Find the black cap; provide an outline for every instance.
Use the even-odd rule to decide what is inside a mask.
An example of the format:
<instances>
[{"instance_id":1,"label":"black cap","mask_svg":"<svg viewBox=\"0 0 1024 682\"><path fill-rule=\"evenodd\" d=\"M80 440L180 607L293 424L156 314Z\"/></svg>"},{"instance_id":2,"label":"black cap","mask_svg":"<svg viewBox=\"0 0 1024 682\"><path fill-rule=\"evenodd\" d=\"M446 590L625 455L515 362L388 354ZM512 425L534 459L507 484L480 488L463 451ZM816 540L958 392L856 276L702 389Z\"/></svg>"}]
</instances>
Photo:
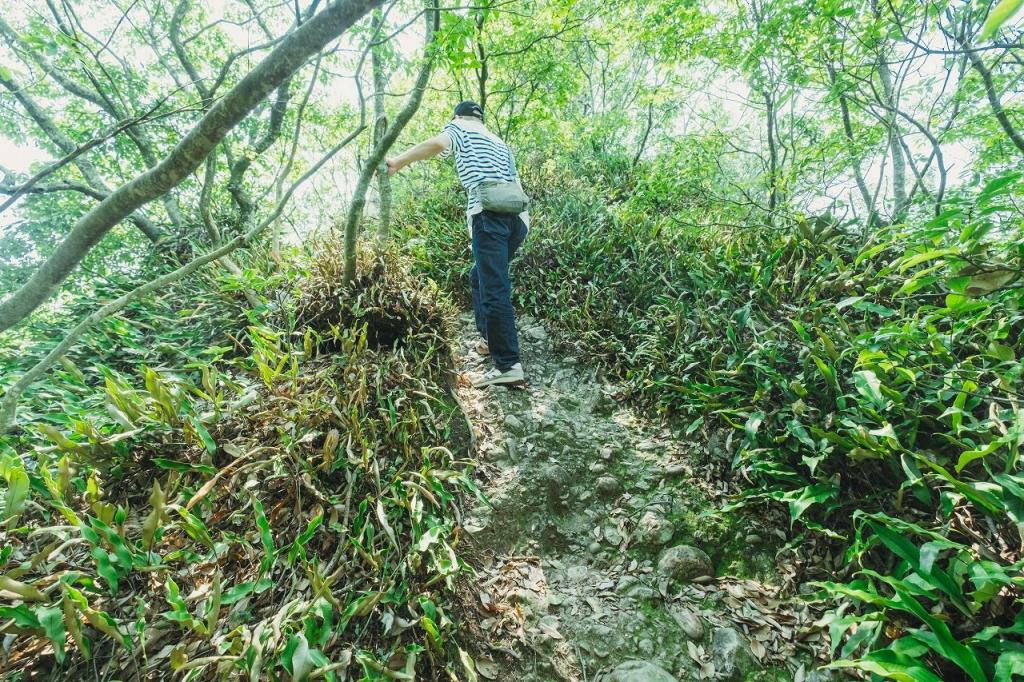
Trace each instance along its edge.
<instances>
[{"instance_id":1,"label":"black cap","mask_svg":"<svg viewBox=\"0 0 1024 682\"><path fill-rule=\"evenodd\" d=\"M480 105L475 102L470 100L460 102L455 108L453 116L471 116L479 118L483 121L483 111Z\"/></svg>"}]
</instances>

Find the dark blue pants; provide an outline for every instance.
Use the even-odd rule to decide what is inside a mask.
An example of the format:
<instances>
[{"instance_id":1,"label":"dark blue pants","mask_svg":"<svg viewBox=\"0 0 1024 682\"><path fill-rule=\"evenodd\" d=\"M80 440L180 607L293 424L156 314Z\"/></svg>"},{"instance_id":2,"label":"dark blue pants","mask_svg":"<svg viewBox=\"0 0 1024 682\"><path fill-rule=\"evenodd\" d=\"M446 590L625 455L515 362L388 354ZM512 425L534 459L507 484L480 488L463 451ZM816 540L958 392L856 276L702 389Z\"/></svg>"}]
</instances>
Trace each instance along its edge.
<instances>
[{"instance_id":1,"label":"dark blue pants","mask_svg":"<svg viewBox=\"0 0 1024 682\"><path fill-rule=\"evenodd\" d=\"M475 263L470 273L474 311L477 329L488 342L492 359L499 370L504 371L520 361L515 317L511 301L511 284L508 265L527 235L527 227L518 215L485 211L473 216L472 247Z\"/></svg>"}]
</instances>

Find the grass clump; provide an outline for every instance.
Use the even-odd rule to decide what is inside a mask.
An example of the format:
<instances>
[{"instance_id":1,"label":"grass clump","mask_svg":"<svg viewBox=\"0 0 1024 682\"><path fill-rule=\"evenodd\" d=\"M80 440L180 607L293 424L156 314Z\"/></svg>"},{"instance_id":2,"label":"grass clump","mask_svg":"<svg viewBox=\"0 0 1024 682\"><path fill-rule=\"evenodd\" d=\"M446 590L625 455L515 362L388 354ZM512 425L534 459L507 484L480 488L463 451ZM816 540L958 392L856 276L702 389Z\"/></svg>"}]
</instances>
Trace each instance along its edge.
<instances>
[{"instance_id":1,"label":"grass clump","mask_svg":"<svg viewBox=\"0 0 1024 682\"><path fill-rule=\"evenodd\" d=\"M1020 529L1024 528L1024 477L1019 472L1024 304L1020 279L1024 221L1012 198L1024 190L1020 173L1012 172L948 198L943 213L912 212L906 224L874 227L865 232L829 223L824 231L800 215L763 217L700 201L700 187L671 193L687 200L665 205L663 193L644 190L651 178L643 166L606 182L584 186L572 178L574 165L559 173L541 168L526 174L528 188L544 186L515 276L519 310L545 317L579 352L601 360L620 373L633 396L709 446L704 459L737 484L736 505L778 510L777 525L792 528L787 561L836 605L829 626L839 665L922 680L991 679L1024 661ZM466 240L455 223L418 242L420 268L448 284L465 290ZM649 173L664 179L663 160Z\"/></svg>"},{"instance_id":2,"label":"grass clump","mask_svg":"<svg viewBox=\"0 0 1024 682\"><path fill-rule=\"evenodd\" d=\"M172 370L140 366L136 376L111 371L100 387L82 385L81 393L100 392L103 413L82 408L72 430L35 420L4 444L3 473L6 478L0 563L0 628L13 639L0 668L11 679L48 672L71 679L97 673L114 677L213 679L239 674L250 678L399 679L447 677L462 659L445 606L447 591L462 568L456 519L460 495L471 489L466 462L447 446L459 441L457 408L449 393L451 310L432 288L417 281L397 256L385 251L364 254L360 278L349 291L336 288L327 275L340 259L337 246L323 243L304 268L279 276L274 316L233 333L233 356ZM38 395L37 413L51 407Z\"/></svg>"}]
</instances>

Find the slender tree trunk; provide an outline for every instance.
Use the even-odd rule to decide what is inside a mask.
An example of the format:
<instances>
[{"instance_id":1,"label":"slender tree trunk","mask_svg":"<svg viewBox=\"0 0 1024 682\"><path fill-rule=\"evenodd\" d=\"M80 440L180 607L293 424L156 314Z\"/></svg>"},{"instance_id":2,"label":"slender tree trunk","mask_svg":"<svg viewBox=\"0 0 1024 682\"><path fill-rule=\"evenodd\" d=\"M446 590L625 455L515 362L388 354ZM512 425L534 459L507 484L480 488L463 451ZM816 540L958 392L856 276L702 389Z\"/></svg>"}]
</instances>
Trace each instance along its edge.
<instances>
[{"instance_id":1,"label":"slender tree trunk","mask_svg":"<svg viewBox=\"0 0 1024 682\"><path fill-rule=\"evenodd\" d=\"M271 108L267 129L263 136L254 143L231 163L228 189L238 210L238 224L242 229L246 228L255 210L255 204L244 183L244 177L255 159L268 150L280 137L291 94L290 95L291 76L277 88L276 96Z\"/></svg>"},{"instance_id":2,"label":"slender tree trunk","mask_svg":"<svg viewBox=\"0 0 1024 682\"><path fill-rule=\"evenodd\" d=\"M430 78L434 62L434 43L439 15L435 0L428 0L428 10L425 14L426 19L425 42L425 59L407 103L395 118L393 123L382 136L380 140L373 148L360 173L346 219L344 241L344 262L343 281L345 285L351 284L355 277L359 231L368 189L373 176L377 171L386 154L418 109Z\"/></svg>"},{"instance_id":3,"label":"slender tree trunk","mask_svg":"<svg viewBox=\"0 0 1024 682\"><path fill-rule=\"evenodd\" d=\"M868 226L872 225L876 220L876 212L872 196L866 184L859 156L856 150L855 141L848 103L845 95L839 94L839 101L844 131L848 142L852 168L856 183L862 199L868 212Z\"/></svg>"},{"instance_id":4,"label":"slender tree trunk","mask_svg":"<svg viewBox=\"0 0 1024 682\"><path fill-rule=\"evenodd\" d=\"M476 26L477 32L477 46L479 65L477 69L478 103L486 116L487 110L487 83L489 76L488 59L485 48L483 44L483 31L485 23L486 14L486 10L478 10Z\"/></svg>"},{"instance_id":5,"label":"slender tree trunk","mask_svg":"<svg viewBox=\"0 0 1024 682\"><path fill-rule=\"evenodd\" d=\"M769 151L768 194L768 212L774 214L778 204L778 189L779 175L778 147L776 141L776 113L774 97L766 87L762 92L766 107L766 124L767 140Z\"/></svg>"},{"instance_id":6,"label":"slender tree trunk","mask_svg":"<svg viewBox=\"0 0 1024 682\"><path fill-rule=\"evenodd\" d=\"M893 181L894 203L893 218L897 221L906 208L907 199L906 182L906 161L904 157L900 128L897 122L897 105L891 73L884 54L879 57L877 69L886 107L890 113L887 121L888 131L888 138L893 169Z\"/></svg>"},{"instance_id":7,"label":"slender tree trunk","mask_svg":"<svg viewBox=\"0 0 1024 682\"><path fill-rule=\"evenodd\" d=\"M67 236L21 288L0 304L0 331L6 330L22 320L49 298L88 252L115 226L138 208L159 197L177 185L201 164L216 145L267 96L284 82L313 55L339 36L381 0L344 0L335 3L294 30L234 87L215 103L195 126L157 166L139 175L113 192L110 196L82 217Z\"/></svg>"},{"instance_id":8,"label":"slender tree trunk","mask_svg":"<svg viewBox=\"0 0 1024 682\"><path fill-rule=\"evenodd\" d=\"M889 113L886 121L887 131L887 138L893 171L893 187L894 205L891 218L894 222L898 221L904 210L907 201L906 182L906 169L903 154L903 146L897 121L898 104L892 78L887 59L887 41L884 37L880 39L877 56L877 70L882 90L883 105ZM872 0L871 8L876 20L881 18L880 0Z\"/></svg>"},{"instance_id":9,"label":"slender tree trunk","mask_svg":"<svg viewBox=\"0 0 1024 682\"><path fill-rule=\"evenodd\" d=\"M200 197L199 211L210 242L216 248L222 246L222 235L215 222L210 210L211 197L216 175L217 152L215 148L206 159L205 166L204 179ZM244 274L240 267L231 256L225 255L220 261L228 272L240 279ZM256 309L260 304L259 298L253 290L247 287L243 287L242 292L250 306Z\"/></svg>"},{"instance_id":10,"label":"slender tree trunk","mask_svg":"<svg viewBox=\"0 0 1024 682\"><path fill-rule=\"evenodd\" d=\"M380 46L373 46L371 54L372 70L374 86L374 136L373 142L376 147L387 130L387 120L384 97L386 84L386 80ZM378 237L385 240L389 234L392 203L392 195L390 179L383 156L377 167L378 207ZM379 26L383 21L382 13L378 8L374 15L375 26Z\"/></svg>"},{"instance_id":11,"label":"slender tree trunk","mask_svg":"<svg viewBox=\"0 0 1024 682\"><path fill-rule=\"evenodd\" d=\"M637 151L633 158L632 165L635 167L639 162L645 149L651 132L653 127L653 103L648 103L647 120L645 129L641 139L638 145Z\"/></svg>"},{"instance_id":12,"label":"slender tree trunk","mask_svg":"<svg viewBox=\"0 0 1024 682\"><path fill-rule=\"evenodd\" d=\"M876 213L873 200L864 177L859 154L856 148L856 144L848 100L845 93L840 89L837 74L832 64L827 64L831 84L836 93L841 115L844 134L848 143L848 150L851 160L851 166L857 187L868 214L867 224L869 228L876 220Z\"/></svg>"},{"instance_id":13,"label":"slender tree trunk","mask_svg":"<svg viewBox=\"0 0 1024 682\"><path fill-rule=\"evenodd\" d=\"M966 45L964 47L972 66L982 79L986 95L994 115L1002 128L1009 138L1022 154L1024 154L1024 138L1009 119L1003 106L999 94L996 90L991 72L984 63L983 59Z\"/></svg>"}]
</instances>

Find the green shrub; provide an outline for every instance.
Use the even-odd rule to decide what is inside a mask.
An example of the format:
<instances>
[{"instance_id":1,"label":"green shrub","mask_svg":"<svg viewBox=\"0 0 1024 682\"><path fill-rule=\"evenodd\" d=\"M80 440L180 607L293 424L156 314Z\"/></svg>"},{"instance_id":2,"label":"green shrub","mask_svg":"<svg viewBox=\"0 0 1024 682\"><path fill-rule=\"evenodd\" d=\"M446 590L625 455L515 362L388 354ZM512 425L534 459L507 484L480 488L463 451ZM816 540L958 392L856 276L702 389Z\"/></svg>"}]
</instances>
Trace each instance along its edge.
<instances>
[{"instance_id":1,"label":"green shrub","mask_svg":"<svg viewBox=\"0 0 1024 682\"><path fill-rule=\"evenodd\" d=\"M321 244L314 259L277 275L270 318L230 330L231 351L159 368L143 364L162 358L158 351L142 346L136 361L105 368L99 388L86 379L70 386L81 395L66 420L32 418L0 451L0 582L0 620L10 636L4 669L13 673L51 669L54 676L77 679L100 669L112 677L215 679L233 675L301 679L318 670L317 677L339 679L338 667L375 678L386 668L427 676L449 676L469 662L454 640L445 605L453 579L464 566L457 553L456 497L473 489L464 462L451 448L464 441L463 420L449 392L452 311L435 287L413 277L404 261L392 252L364 251L357 283L342 292L330 276L341 259L336 244ZM33 416L52 409L52 394L35 392Z\"/></svg>"},{"instance_id":2,"label":"green shrub","mask_svg":"<svg viewBox=\"0 0 1024 682\"><path fill-rule=\"evenodd\" d=\"M535 207L534 227L515 269L517 306L552 321L564 342L618 370L635 398L694 432L725 441L737 480L747 483L735 506L781 503L788 512L796 547L815 537L844 551L849 567L819 585L838 605L831 617L832 641L844 663L879 676L915 680L1003 680L1024 667L1024 618L1020 614L1024 488L1018 460L1024 433L1022 398L1024 223L1013 199L1024 187L1019 173L1009 173L948 201L944 213L877 230L866 241L831 225L825 233L796 215L785 229L724 227L741 219L699 199L703 180L676 181L668 203L663 188L641 191L663 167L603 186L576 184L552 166L525 175L544 188ZM467 241L444 223L413 225L420 268L448 286L458 285L468 264ZM617 186L635 190L624 197Z\"/></svg>"}]
</instances>

